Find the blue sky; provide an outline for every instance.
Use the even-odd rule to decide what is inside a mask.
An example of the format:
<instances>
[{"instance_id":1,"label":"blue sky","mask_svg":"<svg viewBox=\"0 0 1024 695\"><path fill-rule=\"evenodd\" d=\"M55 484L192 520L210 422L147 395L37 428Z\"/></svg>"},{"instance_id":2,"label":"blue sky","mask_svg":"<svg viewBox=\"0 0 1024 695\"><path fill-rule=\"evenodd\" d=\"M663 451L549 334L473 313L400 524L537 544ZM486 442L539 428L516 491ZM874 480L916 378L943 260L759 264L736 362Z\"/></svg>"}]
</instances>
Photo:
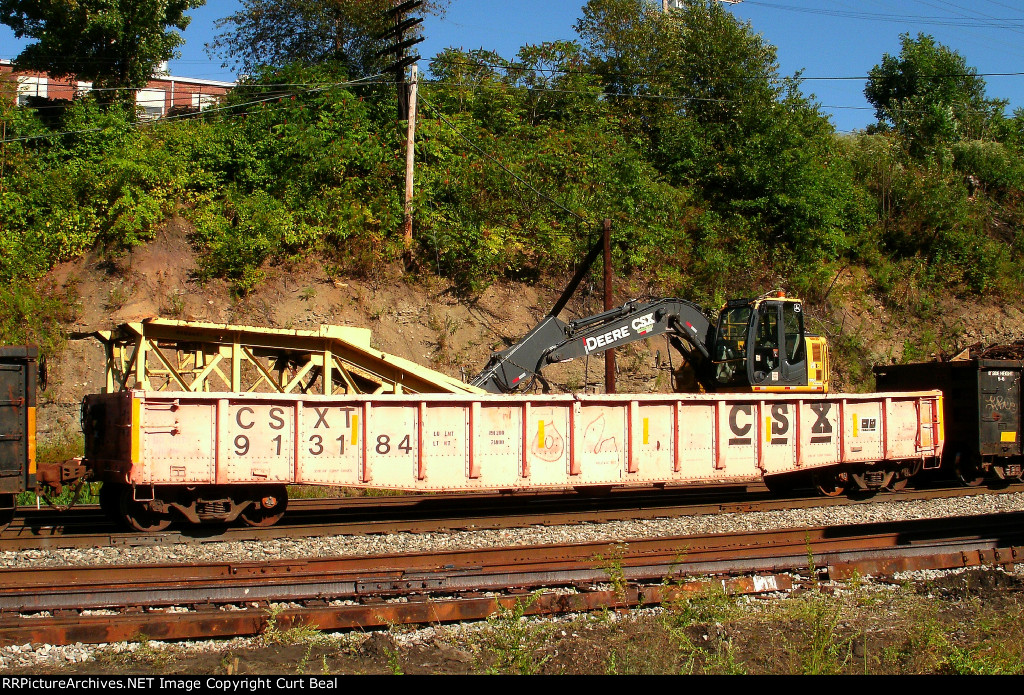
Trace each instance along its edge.
<instances>
[{"instance_id":1,"label":"blue sky","mask_svg":"<svg viewBox=\"0 0 1024 695\"><path fill-rule=\"evenodd\" d=\"M899 34L925 32L963 55L982 74L1024 72L1024 2L1020 0L855 0L825 2L810 0L747 0L727 7L738 17L751 23L753 29L778 48L778 59L784 75L803 69L805 93L814 93L840 132L863 128L875 119L863 95L864 83L862 79L886 52L899 53ZM446 47L488 48L510 59L523 44L577 38L573 28L584 1L580 0L453 0L444 19L428 18L424 26L427 39L418 50L427 59ZM237 0L208 0L205 6L193 11L181 58L171 62L171 74L201 78L231 80L235 76L206 54L203 46L214 36L214 21L231 13L238 5ZM989 97L1009 99L1011 109L1024 106L1024 75L994 76L986 77ZM0 58L15 58L22 45L5 26L0 26Z\"/></svg>"}]
</instances>

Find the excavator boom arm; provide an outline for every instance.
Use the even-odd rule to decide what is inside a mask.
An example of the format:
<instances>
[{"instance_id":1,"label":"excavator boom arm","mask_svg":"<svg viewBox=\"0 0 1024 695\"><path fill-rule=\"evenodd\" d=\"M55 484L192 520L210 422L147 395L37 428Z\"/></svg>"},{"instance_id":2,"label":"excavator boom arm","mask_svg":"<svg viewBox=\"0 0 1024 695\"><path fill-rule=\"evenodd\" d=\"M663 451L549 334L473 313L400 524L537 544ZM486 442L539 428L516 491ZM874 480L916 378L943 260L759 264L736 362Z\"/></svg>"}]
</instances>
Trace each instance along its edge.
<instances>
[{"instance_id":1,"label":"excavator boom arm","mask_svg":"<svg viewBox=\"0 0 1024 695\"><path fill-rule=\"evenodd\" d=\"M700 362L710 359L709 349L712 327L699 306L684 299L664 298L643 302L636 300L614 309L566 324L550 314L516 344L493 355L486 368L469 383L495 393L511 392L540 372L547 364L567 361L666 333L684 340L673 341L677 347L682 346L687 357Z\"/></svg>"}]
</instances>

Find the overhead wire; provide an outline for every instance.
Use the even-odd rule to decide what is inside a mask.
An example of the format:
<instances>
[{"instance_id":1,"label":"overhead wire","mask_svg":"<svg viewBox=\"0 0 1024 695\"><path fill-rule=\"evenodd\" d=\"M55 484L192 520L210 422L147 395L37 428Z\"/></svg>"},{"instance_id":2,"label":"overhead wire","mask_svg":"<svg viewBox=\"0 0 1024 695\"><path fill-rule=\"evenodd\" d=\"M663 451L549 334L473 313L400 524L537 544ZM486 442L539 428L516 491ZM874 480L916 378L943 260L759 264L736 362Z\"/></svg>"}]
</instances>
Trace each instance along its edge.
<instances>
[{"instance_id":1,"label":"overhead wire","mask_svg":"<svg viewBox=\"0 0 1024 695\"><path fill-rule=\"evenodd\" d=\"M870 76L860 75L806 76L799 74L791 77L767 78L762 75L740 76L730 76L702 75L703 79L714 81L746 81L762 79L781 82L792 79L799 81L845 81L868 80ZM603 77L603 73L593 70L564 69L554 68L534 68L514 64L504 65L478 60L459 60L451 63L519 72L530 72L560 74L576 74ZM1012 72L993 72L985 73L975 72L953 73L942 73L926 76L931 79L942 79L950 77L993 77L1024 76L1024 71L1014 71ZM616 73L616 77L640 79L664 77L664 73Z\"/></svg>"},{"instance_id":2,"label":"overhead wire","mask_svg":"<svg viewBox=\"0 0 1024 695\"><path fill-rule=\"evenodd\" d=\"M162 123L183 119L202 117L214 114L228 112L237 117L252 115L247 110L237 114L238 109L323 91L333 88L379 84L394 84L389 81L373 81L384 75L381 73L376 75L349 81L333 83L305 83L309 88L303 91L276 93L260 99L217 107L210 107L199 112L171 115L148 121L142 120L134 122L132 126L138 129L158 126ZM37 135L0 139L0 144L44 139L98 132L103 132L102 127L69 131L61 131ZM290 86L295 85L267 85L267 87ZM60 106L52 108L67 108Z\"/></svg>"},{"instance_id":3,"label":"overhead wire","mask_svg":"<svg viewBox=\"0 0 1024 695\"><path fill-rule=\"evenodd\" d=\"M631 94L629 95L609 95L618 100L652 100L728 104L741 105L745 102L735 99L698 97L692 97L675 94ZM542 87L510 86L505 87L510 89L591 96L590 92ZM819 109L838 110L855 110L876 111L874 106L823 104L811 101L808 96L808 103ZM454 83L443 81L420 80L420 84L427 83L434 87L440 87L482 89L481 86L468 83ZM929 113L927 109L905 109L903 113ZM781 106L786 105L780 102L773 102Z\"/></svg>"},{"instance_id":4,"label":"overhead wire","mask_svg":"<svg viewBox=\"0 0 1024 695\"><path fill-rule=\"evenodd\" d=\"M1019 42L1011 43L994 37L990 35L983 35L965 28L959 28L958 34L968 37L966 41L977 44L990 48L995 44L999 44L1010 49L1012 53L1019 55L1023 54L1021 53ZM914 0L921 4L942 10L943 8L934 4L928 0ZM953 3L947 2L944 0L938 0L942 5L946 5L961 10L967 10L967 9ZM1019 34L1024 34L1024 30L1008 26L1004 29ZM990 19L992 15L987 15L973 10L969 10ZM944 11L954 14L953 10L945 9Z\"/></svg>"},{"instance_id":5,"label":"overhead wire","mask_svg":"<svg viewBox=\"0 0 1024 695\"><path fill-rule=\"evenodd\" d=\"M1024 18L993 18L989 19L979 18L930 16L907 14L894 14L804 7L779 3L761 2L757 0L744 0L745 4L793 12L845 18L894 23L912 23L916 25L949 26L975 28L997 28L1024 27Z\"/></svg>"},{"instance_id":6,"label":"overhead wire","mask_svg":"<svg viewBox=\"0 0 1024 695\"><path fill-rule=\"evenodd\" d=\"M596 71L568 70L550 68L532 69L525 66L505 65L476 60L451 61L457 64L518 72L534 71L555 74L588 74L600 76ZM618 100L628 99L675 100L694 102L721 103L739 103L739 101L719 98L696 97L673 94L606 94L606 97ZM973 77L1024 77L1024 72L999 72L981 73L974 71L959 73L943 73L926 76L930 79L939 79ZM809 77L799 75L793 78L783 78L771 81L778 83L791 79L798 81L867 81L871 76L831 76ZM863 105L837 105L816 103L817 108L831 112L837 110L854 111L858 110L871 111L877 110L872 106ZM506 85L506 88L581 94L588 95L586 91L561 89L535 85ZM423 80L436 85L455 84L465 87L475 87L473 83ZM655 74L626 74L622 77L633 78L657 77ZM711 76L711 80L759 79L755 77L745 78L723 78ZM815 95L809 95L805 98L811 101ZM852 133L857 131L850 130L842 132ZM907 113L920 112L924 111L907 111Z\"/></svg>"},{"instance_id":7,"label":"overhead wire","mask_svg":"<svg viewBox=\"0 0 1024 695\"><path fill-rule=\"evenodd\" d=\"M264 98L205 109L198 113L187 113L171 115L148 121L139 121L134 125L139 128L155 126L165 122L229 112L237 116L249 115L250 111L238 113L238 109L334 88L394 84L391 80L379 80L386 75L382 73L351 81L328 83L284 83L269 85L250 85L252 89L262 88L297 87L303 89L269 94ZM729 104L742 104L739 100L733 99L689 96L677 94L618 94L609 96L617 100L643 99L650 100ZM595 96L592 90L575 90L533 85L505 85L504 88L509 89L584 96ZM95 132L100 129L86 129L73 131L62 131L38 135L4 139L0 143L8 143ZM439 88L483 90L484 86L479 84L441 80L421 80L421 82ZM826 110L876 110L871 106L811 103L818 108ZM57 105L33 107L35 109L59 109L67 106ZM1024 73L989 73L988 75L1020 76ZM844 77L839 79L868 79Z\"/></svg>"}]
</instances>

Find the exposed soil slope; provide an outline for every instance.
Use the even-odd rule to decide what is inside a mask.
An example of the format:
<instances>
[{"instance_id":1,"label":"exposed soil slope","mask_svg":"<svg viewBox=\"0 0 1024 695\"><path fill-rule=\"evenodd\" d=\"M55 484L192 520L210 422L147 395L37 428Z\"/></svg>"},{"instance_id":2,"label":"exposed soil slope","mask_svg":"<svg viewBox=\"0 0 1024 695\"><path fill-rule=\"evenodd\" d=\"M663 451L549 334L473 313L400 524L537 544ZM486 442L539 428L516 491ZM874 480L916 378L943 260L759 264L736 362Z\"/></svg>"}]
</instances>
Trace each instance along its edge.
<instances>
[{"instance_id":1,"label":"exposed soil slope","mask_svg":"<svg viewBox=\"0 0 1024 695\"><path fill-rule=\"evenodd\" d=\"M94 254L57 267L42 281L49 286L74 286L81 303L77 321L69 330L85 333L155 316L170 318L310 330L324 323L370 327L373 343L381 349L459 377L472 377L483 367L491 350L513 344L545 315L560 294L566 278L550 278L535 286L518 283L496 283L474 299L460 298L449 283L430 274L406 275L399 266L381 268L374 276L329 278L322 265L312 260L296 266L269 268L265 282L246 298L237 298L226 281L196 282L197 257L188 240L189 222L176 216L159 231L154 241L113 262ZM842 351L853 346L861 362L861 373L873 363L923 358L938 350L950 351L975 342L1011 342L1024 336L1024 311L994 302L965 303L950 297L918 317L881 303L870 293L870 281L862 271L843 272L823 303L806 305L811 329L826 333L836 350L834 391L847 389L855 378ZM42 396L39 421L41 439L78 429L78 405L85 394L98 392L103 384L103 352L97 340L70 340L66 351L48 365L49 384ZM618 350L619 392L671 391L669 352L665 339L656 338ZM604 359L598 355L590 360L549 367L545 374L555 391L603 391ZM598 289L584 283L561 317L589 316L603 309ZM617 304L644 293L622 278L616 284ZM679 367L679 356L672 351L672 366Z\"/></svg>"}]
</instances>

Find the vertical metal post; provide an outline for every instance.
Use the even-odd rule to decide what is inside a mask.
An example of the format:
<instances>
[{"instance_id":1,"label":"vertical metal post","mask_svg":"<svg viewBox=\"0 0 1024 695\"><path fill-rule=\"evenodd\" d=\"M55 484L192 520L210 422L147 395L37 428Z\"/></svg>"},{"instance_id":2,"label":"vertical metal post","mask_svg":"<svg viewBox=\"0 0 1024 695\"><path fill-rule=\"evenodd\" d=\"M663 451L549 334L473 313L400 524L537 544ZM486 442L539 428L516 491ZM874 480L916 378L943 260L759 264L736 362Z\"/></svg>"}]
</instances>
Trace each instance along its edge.
<instances>
[{"instance_id":1,"label":"vertical metal post","mask_svg":"<svg viewBox=\"0 0 1024 695\"><path fill-rule=\"evenodd\" d=\"M603 224L604 268L604 307L606 311L614 308L612 284L612 267L610 237L611 233L611 219L604 219ZM605 353L605 392L611 394L616 392L615 381L615 349L607 349Z\"/></svg>"},{"instance_id":2,"label":"vertical metal post","mask_svg":"<svg viewBox=\"0 0 1024 695\"><path fill-rule=\"evenodd\" d=\"M403 227L403 237L406 253L411 253L412 243L412 203L414 184L413 174L414 170L414 146L418 73L418 67L414 63L411 67L411 81L409 87L408 120L406 148L405 193Z\"/></svg>"}]
</instances>

